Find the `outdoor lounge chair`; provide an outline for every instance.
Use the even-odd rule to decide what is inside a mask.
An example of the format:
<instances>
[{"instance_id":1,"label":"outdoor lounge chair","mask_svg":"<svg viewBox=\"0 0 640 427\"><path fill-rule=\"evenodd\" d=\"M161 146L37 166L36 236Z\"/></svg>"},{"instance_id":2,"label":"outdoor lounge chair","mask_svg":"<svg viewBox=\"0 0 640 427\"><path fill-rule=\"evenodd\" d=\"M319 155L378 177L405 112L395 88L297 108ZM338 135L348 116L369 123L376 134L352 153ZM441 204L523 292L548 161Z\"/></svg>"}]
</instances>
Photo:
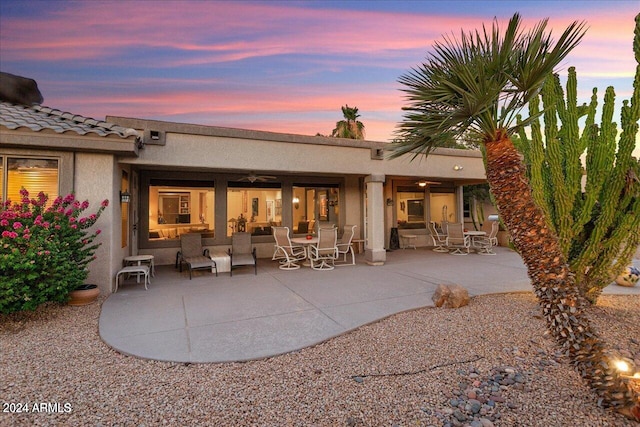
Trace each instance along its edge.
<instances>
[{"instance_id":1,"label":"outdoor lounge chair","mask_svg":"<svg viewBox=\"0 0 640 427\"><path fill-rule=\"evenodd\" d=\"M334 270L334 263L338 256L338 249L336 245L337 241L337 230L334 228L320 228L318 231L318 241L316 245L310 245L309 250L309 257L312 269L317 270Z\"/></svg>"},{"instance_id":2,"label":"outdoor lounge chair","mask_svg":"<svg viewBox=\"0 0 640 427\"><path fill-rule=\"evenodd\" d=\"M289 227L273 227L273 233L275 241L275 246L272 260L278 260L280 264L279 268L283 270L290 270L299 269L300 265L296 262L306 259L306 250L303 246L297 245L292 245L289 235Z\"/></svg>"},{"instance_id":3,"label":"outdoor lounge chair","mask_svg":"<svg viewBox=\"0 0 640 427\"><path fill-rule=\"evenodd\" d=\"M447 243L446 236L439 233L435 225L435 222L431 221L428 226L434 245L433 251L438 252L448 252L448 249L445 247Z\"/></svg>"},{"instance_id":4,"label":"outdoor lounge chair","mask_svg":"<svg viewBox=\"0 0 640 427\"><path fill-rule=\"evenodd\" d=\"M355 234L356 225L345 225L343 234L341 238L339 243L336 244L338 251L338 257L343 254L344 258L341 265L355 265L355 254L353 250L352 243L353 238ZM350 252L353 261L349 264L347 264L347 256Z\"/></svg>"},{"instance_id":5,"label":"outdoor lounge chair","mask_svg":"<svg viewBox=\"0 0 640 427\"><path fill-rule=\"evenodd\" d=\"M176 263L180 268L180 272L182 272L182 265L186 264L188 268L190 280L192 279L192 271L200 269L211 269L212 274L215 270L216 277L218 275L216 262L209 257L209 250L202 247L202 237L200 233L187 233L180 236L181 249L177 254L176 259Z\"/></svg>"},{"instance_id":6,"label":"outdoor lounge chair","mask_svg":"<svg viewBox=\"0 0 640 427\"><path fill-rule=\"evenodd\" d=\"M468 255L470 247L470 237L464 235L464 231L462 223L447 223L447 232L446 245L449 250L451 255Z\"/></svg>"},{"instance_id":7,"label":"outdoor lounge chair","mask_svg":"<svg viewBox=\"0 0 640 427\"><path fill-rule=\"evenodd\" d=\"M228 251L231 261L230 277L232 275L234 267L254 265L254 274L257 274L257 263L256 248L252 247L251 234L247 232L237 232L232 234L232 248Z\"/></svg>"}]
</instances>

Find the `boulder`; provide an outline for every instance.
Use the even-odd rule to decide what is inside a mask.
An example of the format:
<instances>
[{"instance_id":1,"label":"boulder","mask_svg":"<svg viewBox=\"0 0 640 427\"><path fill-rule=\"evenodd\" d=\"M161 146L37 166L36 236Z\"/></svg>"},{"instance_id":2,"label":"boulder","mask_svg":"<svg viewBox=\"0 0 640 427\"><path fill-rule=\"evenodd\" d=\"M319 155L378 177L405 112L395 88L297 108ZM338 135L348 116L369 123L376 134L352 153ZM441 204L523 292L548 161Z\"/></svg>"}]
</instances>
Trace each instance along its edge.
<instances>
[{"instance_id":1,"label":"boulder","mask_svg":"<svg viewBox=\"0 0 640 427\"><path fill-rule=\"evenodd\" d=\"M432 299L436 307L456 308L468 305L470 298L468 291L463 287L457 284L447 285L439 284L432 298Z\"/></svg>"},{"instance_id":2,"label":"boulder","mask_svg":"<svg viewBox=\"0 0 640 427\"><path fill-rule=\"evenodd\" d=\"M640 270L634 266L630 266L625 268L625 269L615 280L616 284L620 286L630 287L634 287L638 283L640 279Z\"/></svg>"}]
</instances>

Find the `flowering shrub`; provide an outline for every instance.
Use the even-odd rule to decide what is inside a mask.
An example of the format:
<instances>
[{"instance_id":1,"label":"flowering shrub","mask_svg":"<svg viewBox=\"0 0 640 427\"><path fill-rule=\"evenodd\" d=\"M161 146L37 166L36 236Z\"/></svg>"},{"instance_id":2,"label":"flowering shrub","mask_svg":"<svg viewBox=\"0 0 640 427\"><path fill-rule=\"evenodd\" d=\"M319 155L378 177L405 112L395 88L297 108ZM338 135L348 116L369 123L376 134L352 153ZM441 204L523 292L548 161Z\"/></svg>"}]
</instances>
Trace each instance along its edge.
<instances>
[{"instance_id":1,"label":"flowering shrub","mask_svg":"<svg viewBox=\"0 0 640 427\"><path fill-rule=\"evenodd\" d=\"M73 194L58 198L47 208L48 197L41 191L35 199L30 199L28 191L23 189L20 193L22 198L20 202L7 201L0 205L0 314L24 310L33 310L42 303L49 301L66 302L70 292L83 283L88 274L87 266L95 257L95 251L99 245L92 243L101 230L87 231L95 223L108 204L108 200L103 201L97 212L86 216L81 215L89 206L88 201L79 202Z\"/></svg>"}]
</instances>

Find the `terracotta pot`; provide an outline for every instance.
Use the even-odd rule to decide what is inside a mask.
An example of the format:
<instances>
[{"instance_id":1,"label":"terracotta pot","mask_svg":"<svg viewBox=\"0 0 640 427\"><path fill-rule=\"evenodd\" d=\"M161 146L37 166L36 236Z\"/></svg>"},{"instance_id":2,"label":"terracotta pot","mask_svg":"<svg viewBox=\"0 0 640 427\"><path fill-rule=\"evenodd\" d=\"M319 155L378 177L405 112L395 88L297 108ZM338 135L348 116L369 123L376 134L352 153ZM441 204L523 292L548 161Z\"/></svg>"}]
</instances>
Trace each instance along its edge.
<instances>
[{"instance_id":1,"label":"terracotta pot","mask_svg":"<svg viewBox=\"0 0 640 427\"><path fill-rule=\"evenodd\" d=\"M86 284L78 287L69 294L70 298L67 305L78 306L85 305L93 303L99 297L100 291L97 285L91 284Z\"/></svg>"}]
</instances>

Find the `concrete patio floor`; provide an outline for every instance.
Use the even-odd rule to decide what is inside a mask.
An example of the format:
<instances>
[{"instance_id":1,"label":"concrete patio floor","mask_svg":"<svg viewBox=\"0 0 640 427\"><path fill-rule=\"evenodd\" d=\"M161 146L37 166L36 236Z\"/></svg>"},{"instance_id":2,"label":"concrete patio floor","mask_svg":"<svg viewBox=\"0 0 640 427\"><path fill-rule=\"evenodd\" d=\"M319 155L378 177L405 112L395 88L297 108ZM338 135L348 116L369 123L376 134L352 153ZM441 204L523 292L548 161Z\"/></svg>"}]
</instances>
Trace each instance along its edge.
<instances>
[{"instance_id":1,"label":"concrete patio floor","mask_svg":"<svg viewBox=\"0 0 640 427\"><path fill-rule=\"evenodd\" d=\"M186 271L180 273L172 266L159 266L148 290L130 278L103 303L99 324L99 332L103 341L121 353L154 360L180 362L232 362L263 358L293 351L316 344L361 326L400 312L433 305L431 297L438 284L459 284L468 289L471 295L525 291L532 289L523 264L516 252L498 246L496 256L483 256L472 254L462 257L434 252L428 248L388 251L385 266L367 266L362 255L357 256L357 266L340 266L332 271L315 271L305 267L292 271L279 271L277 262L260 258L257 275L248 267L236 270L233 277L221 272L218 277L208 272L195 272L192 281ZM640 287L626 288L613 284L605 288L604 294L640 294ZM633 264L640 268L640 260L635 259Z\"/></svg>"}]
</instances>

